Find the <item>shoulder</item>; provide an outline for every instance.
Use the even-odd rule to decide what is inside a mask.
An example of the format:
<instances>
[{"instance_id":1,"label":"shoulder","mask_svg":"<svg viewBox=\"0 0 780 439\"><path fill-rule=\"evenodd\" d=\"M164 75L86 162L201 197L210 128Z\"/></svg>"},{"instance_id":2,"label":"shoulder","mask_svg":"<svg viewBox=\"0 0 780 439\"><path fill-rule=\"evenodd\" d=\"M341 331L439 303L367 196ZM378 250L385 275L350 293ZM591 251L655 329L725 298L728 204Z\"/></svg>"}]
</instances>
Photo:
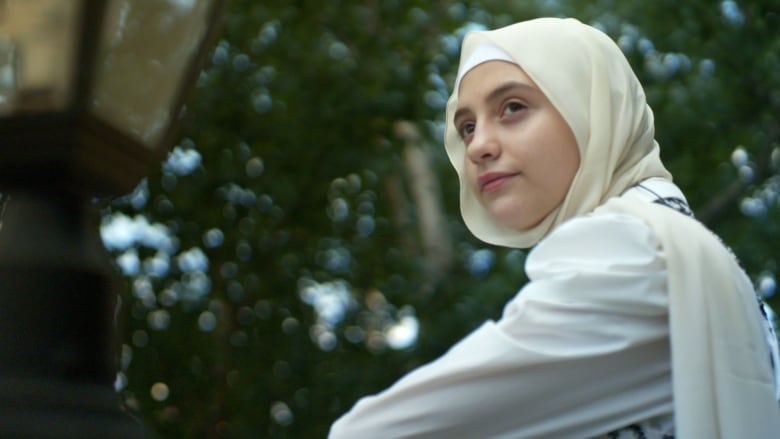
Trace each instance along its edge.
<instances>
[{"instance_id":1,"label":"shoulder","mask_svg":"<svg viewBox=\"0 0 780 439\"><path fill-rule=\"evenodd\" d=\"M557 228L534 248L526 260L526 272L530 280L506 306L499 326L516 340L543 340L539 348L549 353L582 352L615 352L647 341L664 339L668 334L667 314L668 305L666 261L656 236L648 225L636 216L619 213L597 213L570 220Z\"/></svg>"},{"instance_id":2,"label":"shoulder","mask_svg":"<svg viewBox=\"0 0 780 439\"><path fill-rule=\"evenodd\" d=\"M578 261L584 264L614 261L627 263L635 259L642 260L662 258L660 241L652 229L642 218L626 213L601 212L574 218L562 224L554 230L530 252L527 262L527 269L533 272L535 264L553 262L562 263Z\"/></svg>"},{"instance_id":3,"label":"shoulder","mask_svg":"<svg viewBox=\"0 0 780 439\"><path fill-rule=\"evenodd\" d=\"M642 219L630 214L605 212L587 215L570 220L557 228L534 248L526 259L526 272L530 281L508 305L505 311L516 309L540 309L539 304L547 312L553 309L562 311L570 320L573 314L589 315L586 311L601 310L603 315L624 316L654 316L665 315L667 304L667 285L668 275L665 256L655 233Z\"/></svg>"}]
</instances>

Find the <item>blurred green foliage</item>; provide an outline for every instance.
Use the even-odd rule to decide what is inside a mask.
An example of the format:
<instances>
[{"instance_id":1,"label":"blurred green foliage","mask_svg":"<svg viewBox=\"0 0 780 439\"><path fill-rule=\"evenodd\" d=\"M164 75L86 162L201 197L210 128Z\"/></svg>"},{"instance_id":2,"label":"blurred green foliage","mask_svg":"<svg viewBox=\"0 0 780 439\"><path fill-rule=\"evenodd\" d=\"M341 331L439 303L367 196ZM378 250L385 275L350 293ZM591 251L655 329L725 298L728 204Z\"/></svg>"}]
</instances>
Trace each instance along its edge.
<instances>
[{"instance_id":1,"label":"blurred green foliage","mask_svg":"<svg viewBox=\"0 0 780 439\"><path fill-rule=\"evenodd\" d=\"M331 422L363 395L379 391L411 369L435 357L483 320L499 316L503 305L524 282L523 251L488 247L473 238L462 225L457 207L457 181L442 148L443 107L456 69L459 44L465 30L477 27L491 28L543 15L569 15L602 28L621 45L642 80L654 111L663 158L689 197L695 212L733 248L760 290L773 293L780 232L778 194L780 83L780 2L563 0L461 2L400 0L258 2L254 0L233 0L216 47L200 79L176 153L195 162L178 169L172 161L129 196L116 201L105 211L104 228L118 218L131 219L166 237L162 245L140 239L113 249L127 281L120 313L122 334L120 388L129 410L137 413L158 436L170 438L324 438ZM407 154L413 149L425 153L421 165L435 185L423 188ZM432 214L443 239L419 220Z\"/></svg>"}]
</instances>

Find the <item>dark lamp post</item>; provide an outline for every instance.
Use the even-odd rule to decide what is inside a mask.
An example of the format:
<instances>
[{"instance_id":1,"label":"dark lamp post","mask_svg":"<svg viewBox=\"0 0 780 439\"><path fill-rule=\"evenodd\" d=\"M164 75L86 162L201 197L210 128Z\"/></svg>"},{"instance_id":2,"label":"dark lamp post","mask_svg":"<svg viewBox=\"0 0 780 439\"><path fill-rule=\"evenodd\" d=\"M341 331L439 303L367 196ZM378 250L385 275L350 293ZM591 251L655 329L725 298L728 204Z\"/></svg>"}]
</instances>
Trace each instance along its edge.
<instances>
[{"instance_id":1,"label":"dark lamp post","mask_svg":"<svg viewBox=\"0 0 780 439\"><path fill-rule=\"evenodd\" d=\"M140 426L122 411L113 386L116 370L114 319L116 303L115 274L99 238L97 217L90 202L95 196L111 196L129 192L146 174L159 165L173 142L183 105L198 75L226 0L0 0L0 193L8 198L0 227L0 438L143 438Z\"/></svg>"}]
</instances>

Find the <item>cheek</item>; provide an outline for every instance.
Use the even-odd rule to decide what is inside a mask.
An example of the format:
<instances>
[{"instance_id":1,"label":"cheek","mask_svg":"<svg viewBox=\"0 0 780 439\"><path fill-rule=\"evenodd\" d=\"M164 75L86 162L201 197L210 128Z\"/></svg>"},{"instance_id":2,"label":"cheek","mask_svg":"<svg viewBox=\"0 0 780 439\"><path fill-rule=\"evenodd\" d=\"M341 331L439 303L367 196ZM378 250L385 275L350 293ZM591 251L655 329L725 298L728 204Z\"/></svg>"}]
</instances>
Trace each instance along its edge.
<instances>
[{"instance_id":1,"label":"cheek","mask_svg":"<svg viewBox=\"0 0 780 439\"><path fill-rule=\"evenodd\" d=\"M539 165L536 170L537 176L545 182L547 193L552 202L561 202L565 196L579 168L579 152L576 141L568 126L562 123L551 123L546 128L541 150L537 156Z\"/></svg>"},{"instance_id":2,"label":"cheek","mask_svg":"<svg viewBox=\"0 0 780 439\"><path fill-rule=\"evenodd\" d=\"M564 124L564 134L562 140L564 147L566 158L565 160L568 167L568 172L570 175L570 180L572 179L579 169L580 165L580 153L577 141L570 128Z\"/></svg>"},{"instance_id":3,"label":"cheek","mask_svg":"<svg viewBox=\"0 0 780 439\"><path fill-rule=\"evenodd\" d=\"M562 118L559 116L553 119L547 127L547 132L552 142L549 146L551 150L550 152L556 156L559 164L561 174L566 175L572 172L576 172L579 167L580 159L580 155L577 141L571 129Z\"/></svg>"},{"instance_id":4,"label":"cheek","mask_svg":"<svg viewBox=\"0 0 780 439\"><path fill-rule=\"evenodd\" d=\"M476 165L466 158L464 161L464 168L463 175L464 183L473 191L476 186L477 172Z\"/></svg>"},{"instance_id":5,"label":"cheek","mask_svg":"<svg viewBox=\"0 0 780 439\"><path fill-rule=\"evenodd\" d=\"M573 137L574 136L562 136L561 141L562 148L558 162L557 177L561 184L564 195L568 190L575 176L579 169L580 163L579 150Z\"/></svg>"}]
</instances>

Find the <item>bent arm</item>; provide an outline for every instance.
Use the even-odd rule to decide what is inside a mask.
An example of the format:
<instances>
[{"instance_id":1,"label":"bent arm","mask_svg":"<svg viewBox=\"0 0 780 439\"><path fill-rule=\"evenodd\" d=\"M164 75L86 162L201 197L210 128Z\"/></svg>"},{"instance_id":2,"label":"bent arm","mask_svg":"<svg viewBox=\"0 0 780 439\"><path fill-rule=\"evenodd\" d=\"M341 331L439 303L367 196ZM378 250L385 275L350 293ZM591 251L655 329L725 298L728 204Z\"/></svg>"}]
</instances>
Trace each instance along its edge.
<instances>
[{"instance_id":1,"label":"bent arm","mask_svg":"<svg viewBox=\"0 0 780 439\"><path fill-rule=\"evenodd\" d=\"M486 322L435 361L409 373L390 388L374 396L364 398L332 426L329 438L440 438L463 437L498 438L565 437L578 438L594 436L644 419L671 412L671 396L664 260L651 231L640 220L620 215L602 215L574 220L561 226L529 255L526 267L531 280L507 306L499 322Z\"/></svg>"}]
</instances>

